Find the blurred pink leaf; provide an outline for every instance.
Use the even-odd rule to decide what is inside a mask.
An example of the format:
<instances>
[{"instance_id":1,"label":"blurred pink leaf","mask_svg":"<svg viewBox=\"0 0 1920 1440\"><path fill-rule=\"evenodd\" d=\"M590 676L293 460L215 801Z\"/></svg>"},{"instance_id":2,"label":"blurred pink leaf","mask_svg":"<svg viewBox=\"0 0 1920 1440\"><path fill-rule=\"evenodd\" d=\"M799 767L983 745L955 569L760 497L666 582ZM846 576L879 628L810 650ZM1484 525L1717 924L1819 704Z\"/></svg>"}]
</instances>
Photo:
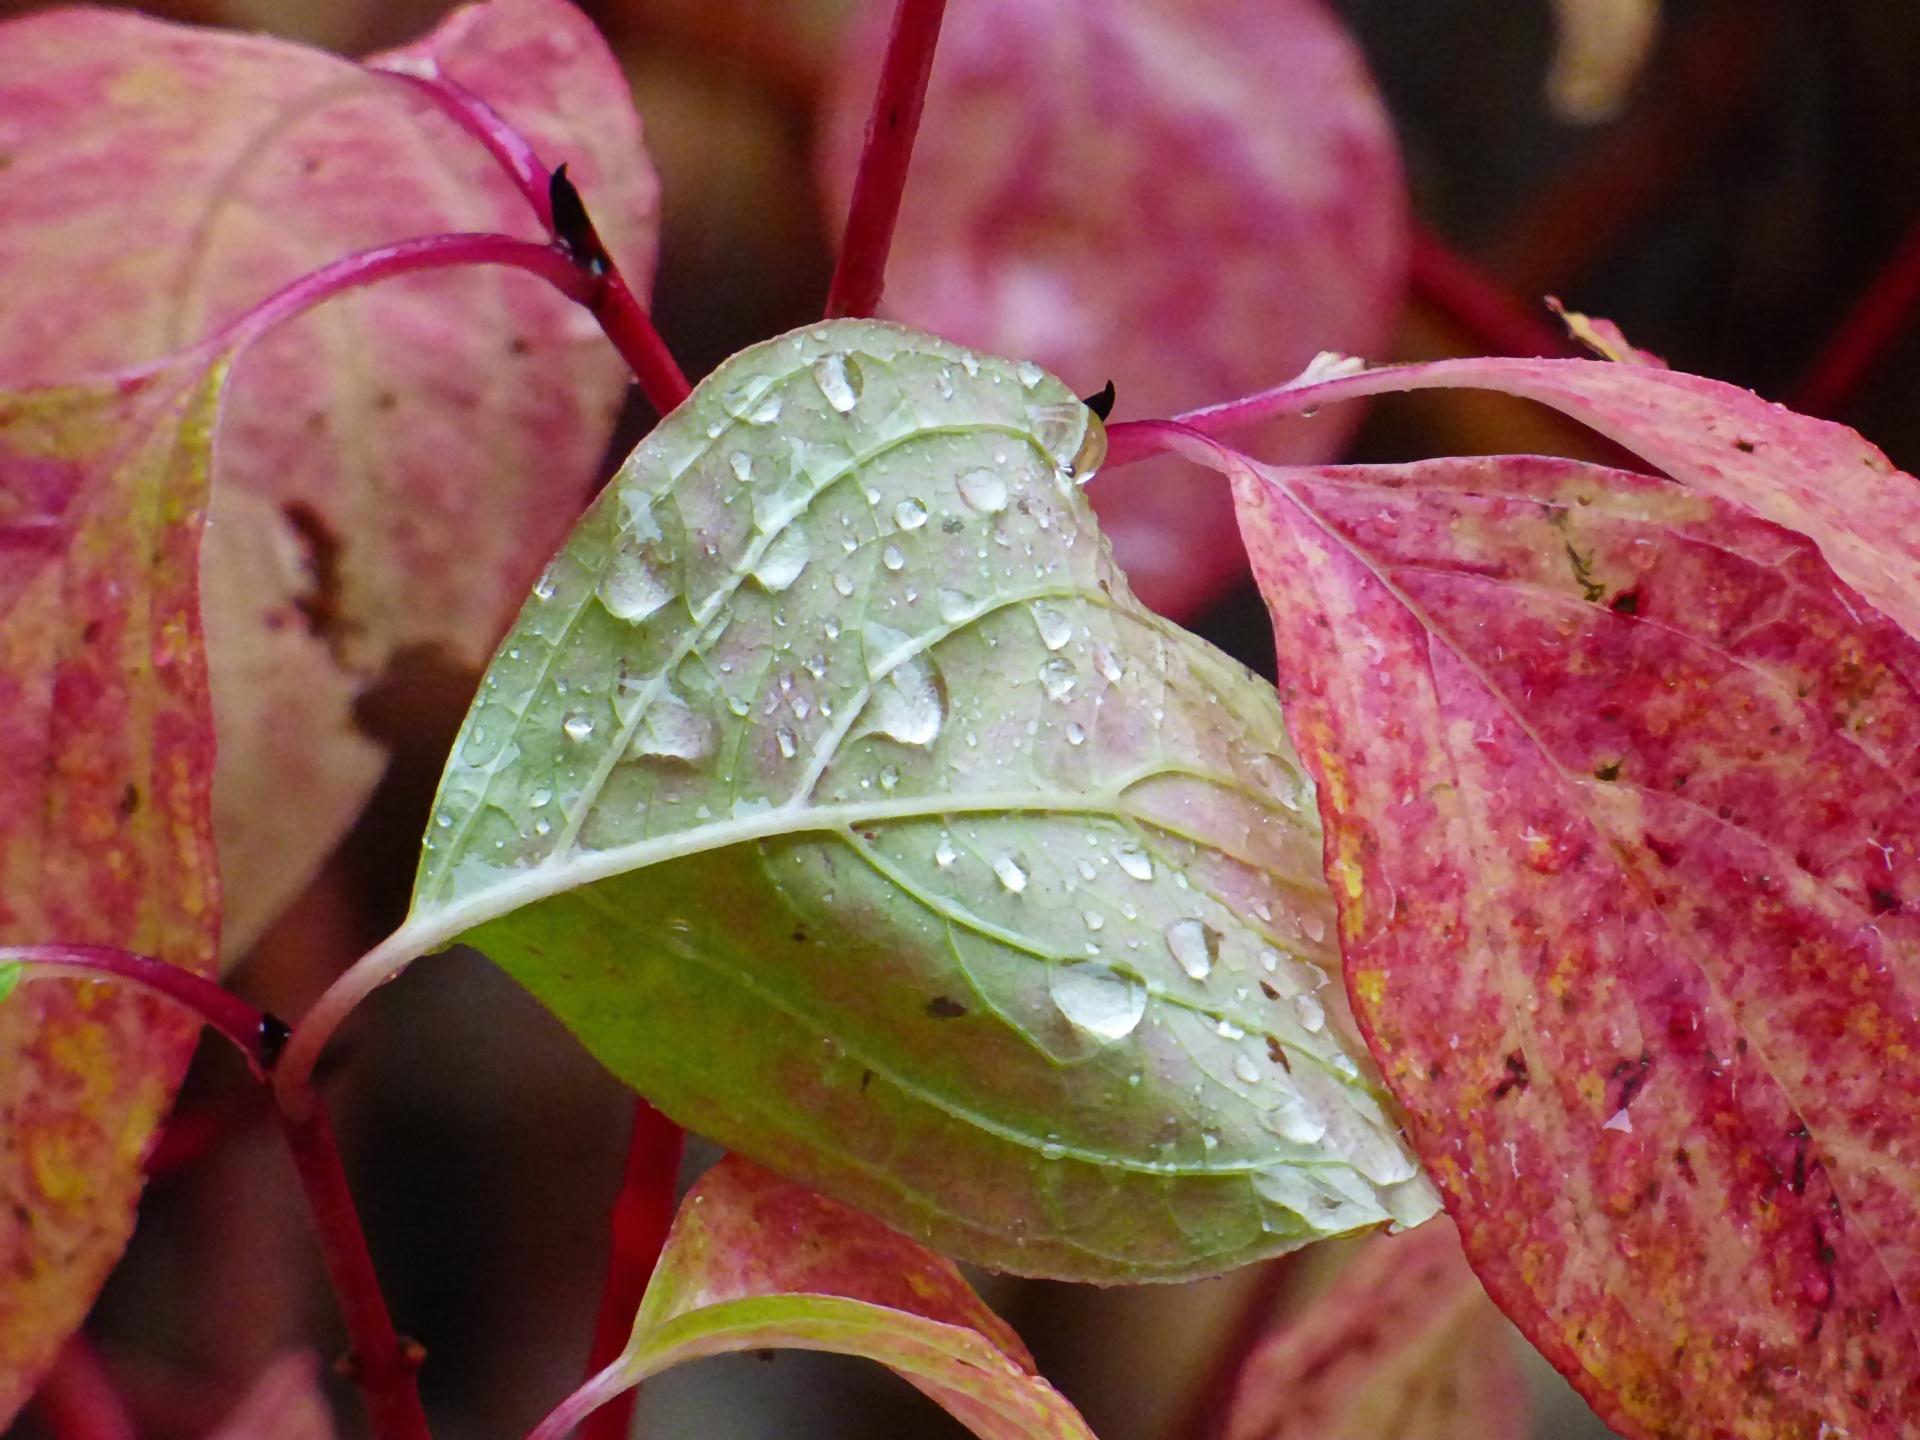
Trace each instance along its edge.
<instances>
[{"instance_id":1,"label":"blurred pink leaf","mask_svg":"<svg viewBox=\"0 0 1920 1440\"><path fill-rule=\"evenodd\" d=\"M553 1440L610 1397L678 1363L722 1353L780 1348L816 1349L871 1358L893 1369L985 1440L1051 1437L1055 1440L1093 1440L1073 1408L1039 1376L1019 1337L980 1301L952 1263L868 1217L731 1155L707 1172L684 1200L642 1305L625 1355L542 1423L532 1440Z\"/></svg>"},{"instance_id":2,"label":"blurred pink leaf","mask_svg":"<svg viewBox=\"0 0 1920 1440\"><path fill-rule=\"evenodd\" d=\"M68 942L131 949L206 973L214 966L220 919L210 815L213 741L195 581L207 483L207 444L223 371L183 365L133 380L0 394L0 817L0 945ZM0 1427L12 1417L82 1317L131 1232L143 1154L184 1070L200 1025L173 1005L117 987L44 980L23 984L0 1004Z\"/></svg>"},{"instance_id":3,"label":"blurred pink leaf","mask_svg":"<svg viewBox=\"0 0 1920 1440\"><path fill-rule=\"evenodd\" d=\"M335 1431L330 1410L321 1389L319 1359L311 1351L299 1350L280 1355L263 1370L249 1391L208 1440L334 1440Z\"/></svg>"},{"instance_id":4,"label":"blurred pink leaf","mask_svg":"<svg viewBox=\"0 0 1920 1440\"><path fill-rule=\"evenodd\" d=\"M1442 1216L1399 1236L1373 1236L1315 1304L1255 1352L1242 1372L1226 1427L1226 1440L1524 1440L1530 1433L1523 1377L1508 1339L1510 1331L1468 1266L1454 1225Z\"/></svg>"},{"instance_id":5,"label":"blurred pink leaf","mask_svg":"<svg viewBox=\"0 0 1920 1440\"><path fill-rule=\"evenodd\" d=\"M1920 901L1920 807L1913 792L1920 723L1920 647L1832 574L1811 542L1698 490L1564 461L1515 457L1316 471L1271 470L1222 454L1278 634L1289 723L1318 788L1353 1006L1489 1292L1612 1424L1627 1434L1909 1434L1920 1419L1920 1351L1903 1297L1920 1288L1920 977L1913 966ZM1779 501L1793 491L1745 466L1712 469L1718 450L1838 463L1849 444L1836 431L1733 399L1671 434L1645 418L1700 407L1711 383L1635 367L1592 365L1581 405L1648 441L1670 468ZM1801 498L1816 517L1849 522L1836 496ZM1609 382L1650 379L1636 410Z\"/></svg>"},{"instance_id":6,"label":"blurred pink leaf","mask_svg":"<svg viewBox=\"0 0 1920 1440\"><path fill-rule=\"evenodd\" d=\"M228 952L242 950L305 881L360 808L384 761L353 721L352 700L409 647L440 646L461 664L480 665L546 556L567 530L599 461L626 372L585 315L523 274L488 269L412 277L344 298L252 345L238 369L222 428L205 582L220 748L215 811L229 902ZM0 384L47 384L167 355L306 272L355 249L436 230L495 230L543 238L526 204L480 147L406 87L336 57L266 38L179 27L105 10L62 10L5 22L0 37ZM562 0L492 0L460 11L407 54L429 58L529 134L547 163L568 162L629 279L646 294L655 244L655 190L623 76L590 24Z\"/></svg>"},{"instance_id":7,"label":"blurred pink leaf","mask_svg":"<svg viewBox=\"0 0 1920 1440\"><path fill-rule=\"evenodd\" d=\"M1405 199L1391 126L1355 48L1319 0L1280 0L1258 6L1221 0L951 0L887 273L883 313L978 348L1038 362L1086 395L1115 380L1119 416L1157 416L1243 394L1299 373L1320 350L1373 352L1388 339L1405 280ZM1226 487L1171 459L1096 480L1089 491L1133 588L1153 608L1189 617L1246 575ZM892 0L870 0L852 27L824 120L822 185L837 225L851 189ZM1254 448L1274 459L1308 461L1332 456L1350 429L1351 417L1280 421Z\"/></svg>"}]
</instances>

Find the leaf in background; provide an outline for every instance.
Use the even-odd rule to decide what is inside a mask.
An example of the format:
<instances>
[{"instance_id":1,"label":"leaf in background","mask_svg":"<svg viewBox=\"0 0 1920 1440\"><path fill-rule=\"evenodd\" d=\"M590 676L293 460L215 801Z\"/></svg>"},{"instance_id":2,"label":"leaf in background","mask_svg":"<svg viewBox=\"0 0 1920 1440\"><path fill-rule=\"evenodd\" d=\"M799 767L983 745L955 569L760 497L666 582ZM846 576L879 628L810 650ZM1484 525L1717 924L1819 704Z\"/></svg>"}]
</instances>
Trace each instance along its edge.
<instances>
[{"instance_id":1,"label":"leaf in background","mask_svg":"<svg viewBox=\"0 0 1920 1440\"><path fill-rule=\"evenodd\" d=\"M884 313L984 350L1032 357L1086 395L1115 380L1120 415L1155 416L1244 394L1298 374L1321 350L1372 353L1389 338L1406 279L1405 197L1392 128L1356 48L1319 0L951 0L888 269ZM1170 458L1103 479L1091 491L1104 528L1142 600L1183 620L1246 578L1227 488ZM892 0L870 0L853 24L823 125L822 187L837 226L852 186ZM1255 446L1271 458L1306 462L1331 457L1349 432L1352 418L1280 421Z\"/></svg>"},{"instance_id":2,"label":"leaf in background","mask_svg":"<svg viewBox=\"0 0 1920 1440\"><path fill-rule=\"evenodd\" d=\"M283 1353L264 1368L248 1391L208 1440L335 1440L336 1433L330 1409L321 1388L319 1358L310 1350L296 1350Z\"/></svg>"},{"instance_id":3,"label":"leaf in background","mask_svg":"<svg viewBox=\"0 0 1920 1440\"><path fill-rule=\"evenodd\" d=\"M1548 103L1558 119L1575 124L1596 124L1615 118L1624 106L1658 38L1661 20L1661 0L1554 0L1555 50L1546 86Z\"/></svg>"},{"instance_id":4,"label":"leaf in background","mask_svg":"<svg viewBox=\"0 0 1920 1440\"><path fill-rule=\"evenodd\" d=\"M1078 490L1105 446L1092 412L1036 366L993 360L889 324L842 321L736 355L640 446L542 579L486 678L442 782L402 950L470 939L537 993L606 1065L679 1121L954 1254L1017 1271L1115 1279L1215 1271L1332 1232L1427 1217L1434 1204L1319 988L1333 957L1313 810L1270 686L1133 600Z\"/></svg>"},{"instance_id":5,"label":"leaf in background","mask_svg":"<svg viewBox=\"0 0 1920 1440\"><path fill-rule=\"evenodd\" d=\"M814 1349L871 1358L893 1369L985 1440L1094 1440L1072 1406L1039 1376L1020 1338L977 1297L953 1264L867 1217L730 1155L709 1170L684 1199L621 1358L535 1433L565 1433L585 1410L676 1364L717 1354L778 1348Z\"/></svg>"},{"instance_id":6,"label":"leaf in background","mask_svg":"<svg viewBox=\"0 0 1920 1440\"><path fill-rule=\"evenodd\" d=\"M208 440L225 365L210 372L181 366L126 381L0 394L0 857L0 945L70 942L135 950L204 972L213 968L220 924L209 802L214 752L195 581L206 495ZM172 1005L121 988L43 981L21 985L0 1008L0 1390L0 1428L10 1420L85 1311L130 1234L143 1154L183 1072L200 1025Z\"/></svg>"},{"instance_id":7,"label":"leaf in background","mask_svg":"<svg viewBox=\"0 0 1920 1440\"><path fill-rule=\"evenodd\" d=\"M1466 1263L1453 1223L1439 1218L1404 1235L1372 1237L1324 1294L1251 1356L1240 1376L1224 1440L1525 1440L1531 1433L1524 1384L1506 1325Z\"/></svg>"},{"instance_id":8,"label":"leaf in background","mask_svg":"<svg viewBox=\"0 0 1920 1440\"><path fill-rule=\"evenodd\" d=\"M435 645L476 668L575 514L599 462L626 372L586 315L524 274L473 270L408 278L346 297L248 347L223 419L205 582L221 756L215 808L229 906L226 949L235 957L299 889L358 812L384 763L379 748L354 726L352 700L409 647ZM333 56L264 38L181 27L105 10L64 10L0 24L0 385L49 384L156 359L198 339L289 281L352 250L432 231L489 230L540 236L538 223L483 150L400 84ZM589 22L561 0L495 0L459 11L406 55L429 57L530 135L549 164L567 160L636 292L647 293L654 245L654 186L623 77Z\"/></svg>"},{"instance_id":9,"label":"leaf in background","mask_svg":"<svg viewBox=\"0 0 1920 1440\"><path fill-rule=\"evenodd\" d=\"M1920 1350L1908 1298L1920 1290L1920 974L1920 809L1914 793L1920 647L1833 576L1811 542L1696 490L1565 461L1512 457L1327 471L1238 470L1242 523L1278 629L1288 716L1319 790L1354 1008L1491 1295L1614 1426L1631 1435L1909 1435L1920 1422ZM1747 425L1737 407L1714 424Z\"/></svg>"}]
</instances>

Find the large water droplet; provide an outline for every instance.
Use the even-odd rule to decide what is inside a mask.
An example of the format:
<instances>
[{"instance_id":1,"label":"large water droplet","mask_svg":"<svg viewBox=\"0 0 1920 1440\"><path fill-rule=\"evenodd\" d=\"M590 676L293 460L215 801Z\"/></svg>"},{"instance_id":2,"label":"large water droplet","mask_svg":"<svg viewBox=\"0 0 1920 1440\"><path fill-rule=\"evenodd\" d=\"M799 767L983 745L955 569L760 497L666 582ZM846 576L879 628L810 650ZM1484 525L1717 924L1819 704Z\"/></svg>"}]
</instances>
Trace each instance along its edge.
<instances>
[{"instance_id":1,"label":"large water droplet","mask_svg":"<svg viewBox=\"0 0 1920 1440\"><path fill-rule=\"evenodd\" d=\"M1076 668L1070 660L1057 656L1042 664L1039 674L1044 689L1049 698L1057 701L1065 698L1074 687L1077 677Z\"/></svg>"},{"instance_id":2,"label":"large water droplet","mask_svg":"<svg viewBox=\"0 0 1920 1440\"><path fill-rule=\"evenodd\" d=\"M778 747L783 757L790 759L794 757L797 751L797 738L794 732L790 727L783 725L777 728L776 735Z\"/></svg>"},{"instance_id":3,"label":"large water droplet","mask_svg":"<svg viewBox=\"0 0 1920 1440\"><path fill-rule=\"evenodd\" d=\"M1039 366L1029 362L1023 361L1016 366L1016 375L1024 389L1030 389L1039 384L1044 377L1045 373Z\"/></svg>"},{"instance_id":4,"label":"large water droplet","mask_svg":"<svg viewBox=\"0 0 1920 1440\"><path fill-rule=\"evenodd\" d=\"M778 419L782 408L782 399L777 396L769 396L760 403L747 418L752 425L767 425Z\"/></svg>"},{"instance_id":5,"label":"large water droplet","mask_svg":"<svg viewBox=\"0 0 1920 1440\"><path fill-rule=\"evenodd\" d=\"M1008 487L1003 477L995 469L979 468L961 475L955 484L963 502L978 513L995 514L1004 510L1008 502Z\"/></svg>"},{"instance_id":6,"label":"large water droplet","mask_svg":"<svg viewBox=\"0 0 1920 1440\"><path fill-rule=\"evenodd\" d=\"M568 738L576 742L583 742L592 736L595 728L595 723L592 717L580 710L569 711L563 721L562 728Z\"/></svg>"},{"instance_id":7,"label":"large water droplet","mask_svg":"<svg viewBox=\"0 0 1920 1440\"><path fill-rule=\"evenodd\" d=\"M863 377L857 362L850 356L838 352L820 358L812 367L815 380L830 406L836 411L844 414L854 409L863 387Z\"/></svg>"},{"instance_id":8,"label":"large water droplet","mask_svg":"<svg viewBox=\"0 0 1920 1440\"><path fill-rule=\"evenodd\" d=\"M884 549L882 556L882 562L887 570L897 572L905 566L905 555L898 546L890 545Z\"/></svg>"},{"instance_id":9,"label":"large water droplet","mask_svg":"<svg viewBox=\"0 0 1920 1440\"><path fill-rule=\"evenodd\" d=\"M653 568L644 554L624 543L610 558L596 591L601 603L615 618L635 624L657 611L675 597L676 592Z\"/></svg>"},{"instance_id":10,"label":"large water droplet","mask_svg":"<svg viewBox=\"0 0 1920 1440\"><path fill-rule=\"evenodd\" d=\"M943 587L938 590L936 598L938 609L942 620L949 623L955 622L975 608L976 602L972 596L964 592Z\"/></svg>"},{"instance_id":11,"label":"large water droplet","mask_svg":"<svg viewBox=\"0 0 1920 1440\"><path fill-rule=\"evenodd\" d=\"M1310 1033L1318 1033L1324 1026L1326 1017L1324 1008L1318 999L1308 994L1301 994L1294 997L1293 1004L1302 1027Z\"/></svg>"},{"instance_id":12,"label":"large water droplet","mask_svg":"<svg viewBox=\"0 0 1920 1440\"><path fill-rule=\"evenodd\" d=\"M804 570L811 557L811 542L806 529L797 519L781 529L767 546L753 572L753 578L766 590L777 593L788 589Z\"/></svg>"},{"instance_id":13,"label":"large water droplet","mask_svg":"<svg viewBox=\"0 0 1920 1440\"><path fill-rule=\"evenodd\" d=\"M944 717L940 688L930 665L921 656L911 656L894 665L876 682L864 712L864 733L883 735L906 745L930 746L940 733Z\"/></svg>"},{"instance_id":14,"label":"large water droplet","mask_svg":"<svg viewBox=\"0 0 1920 1440\"><path fill-rule=\"evenodd\" d=\"M959 853L947 836L943 835L936 845L933 855L936 865L943 869L950 868L959 857Z\"/></svg>"},{"instance_id":15,"label":"large water droplet","mask_svg":"<svg viewBox=\"0 0 1920 1440\"><path fill-rule=\"evenodd\" d=\"M1243 1052L1236 1055L1232 1063L1232 1070L1236 1078L1247 1084L1257 1084L1261 1078L1261 1072L1256 1060Z\"/></svg>"},{"instance_id":16,"label":"large water droplet","mask_svg":"<svg viewBox=\"0 0 1920 1440\"><path fill-rule=\"evenodd\" d=\"M660 758L695 764L708 757L715 749L715 727L707 717L696 712L677 694L669 691L656 699L641 719L629 744L628 755L637 758Z\"/></svg>"},{"instance_id":17,"label":"large water droplet","mask_svg":"<svg viewBox=\"0 0 1920 1440\"><path fill-rule=\"evenodd\" d=\"M729 458L730 467L738 481L742 483L750 483L752 478L752 458L746 451L734 451Z\"/></svg>"},{"instance_id":18,"label":"large water droplet","mask_svg":"<svg viewBox=\"0 0 1920 1440\"><path fill-rule=\"evenodd\" d=\"M843 597L850 597L854 593L855 585L853 579L844 572L837 571L833 573L832 582L837 593Z\"/></svg>"},{"instance_id":19,"label":"large water droplet","mask_svg":"<svg viewBox=\"0 0 1920 1440\"><path fill-rule=\"evenodd\" d=\"M1059 651L1070 640L1072 631L1072 620L1062 611L1055 607L1041 602L1036 602L1029 608L1044 645L1049 652Z\"/></svg>"},{"instance_id":20,"label":"large water droplet","mask_svg":"<svg viewBox=\"0 0 1920 1440\"><path fill-rule=\"evenodd\" d=\"M1023 893L1029 881L1029 872L1022 857L1012 854L1001 854L992 863L992 868L1002 884L1007 890L1015 894Z\"/></svg>"},{"instance_id":21,"label":"large water droplet","mask_svg":"<svg viewBox=\"0 0 1920 1440\"><path fill-rule=\"evenodd\" d=\"M1391 1218L1353 1172L1337 1166L1306 1168L1283 1165L1254 1173L1253 1187L1263 1198L1292 1212L1322 1232L1338 1233L1385 1221Z\"/></svg>"},{"instance_id":22,"label":"large water droplet","mask_svg":"<svg viewBox=\"0 0 1920 1440\"><path fill-rule=\"evenodd\" d=\"M1190 977L1197 981L1206 979L1217 961L1222 938L1221 933L1197 919L1188 918L1177 921L1167 927L1165 937L1168 949Z\"/></svg>"},{"instance_id":23,"label":"large water droplet","mask_svg":"<svg viewBox=\"0 0 1920 1440\"><path fill-rule=\"evenodd\" d=\"M1050 973L1049 990L1056 1007L1071 1024L1105 1042L1120 1040L1137 1029L1146 1008L1147 994L1143 986L1099 962L1085 962L1059 966Z\"/></svg>"},{"instance_id":24,"label":"large water droplet","mask_svg":"<svg viewBox=\"0 0 1920 1440\"><path fill-rule=\"evenodd\" d=\"M906 497L895 504L893 513L896 525L903 531L910 531L920 528L927 521L927 511L925 506L918 498Z\"/></svg>"},{"instance_id":25,"label":"large water droplet","mask_svg":"<svg viewBox=\"0 0 1920 1440\"><path fill-rule=\"evenodd\" d=\"M1137 844L1125 843L1116 848L1115 858L1122 871L1135 880L1145 882L1153 880L1154 872L1151 860Z\"/></svg>"},{"instance_id":26,"label":"large water droplet","mask_svg":"<svg viewBox=\"0 0 1920 1440\"><path fill-rule=\"evenodd\" d=\"M1295 1098L1286 1101L1267 1114L1265 1121L1268 1127L1283 1138L1298 1144L1316 1144L1325 1136L1327 1129L1325 1121L1302 1100Z\"/></svg>"}]
</instances>

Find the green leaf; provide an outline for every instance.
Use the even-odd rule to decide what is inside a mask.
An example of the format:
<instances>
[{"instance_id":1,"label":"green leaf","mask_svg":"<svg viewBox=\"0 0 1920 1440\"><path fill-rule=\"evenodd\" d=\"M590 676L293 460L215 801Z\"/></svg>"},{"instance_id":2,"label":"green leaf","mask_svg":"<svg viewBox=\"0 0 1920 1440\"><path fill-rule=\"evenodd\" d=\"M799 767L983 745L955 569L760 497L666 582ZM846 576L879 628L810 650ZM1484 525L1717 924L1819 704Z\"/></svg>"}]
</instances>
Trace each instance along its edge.
<instances>
[{"instance_id":1,"label":"green leaf","mask_svg":"<svg viewBox=\"0 0 1920 1440\"><path fill-rule=\"evenodd\" d=\"M1269 685L1135 601L1079 490L1105 449L1100 424L1057 379L888 324L841 321L756 346L727 362L638 449L548 570L488 673L442 782L408 927L416 953L461 937L485 950L552 1008L606 1065L681 1122L956 1255L1022 1272L1114 1280L1212 1272L1337 1231L1424 1219L1435 1210L1325 976L1335 964L1316 812Z\"/></svg>"},{"instance_id":2,"label":"green leaf","mask_svg":"<svg viewBox=\"0 0 1920 1440\"><path fill-rule=\"evenodd\" d=\"M982 1302L951 1263L859 1213L779 1178L733 1155L707 1171L683 1202L641 1306L629 1344L618 1360L581 1388L534 1432L533 1440L566 1434L592 1409L645 1379L680 1363L722 1353L791 1347L869 1357L893 1369L986 1440L1094 1440L1073 1407L1040 1376L1019 1337Z\"/></svg>"}]
</instances>

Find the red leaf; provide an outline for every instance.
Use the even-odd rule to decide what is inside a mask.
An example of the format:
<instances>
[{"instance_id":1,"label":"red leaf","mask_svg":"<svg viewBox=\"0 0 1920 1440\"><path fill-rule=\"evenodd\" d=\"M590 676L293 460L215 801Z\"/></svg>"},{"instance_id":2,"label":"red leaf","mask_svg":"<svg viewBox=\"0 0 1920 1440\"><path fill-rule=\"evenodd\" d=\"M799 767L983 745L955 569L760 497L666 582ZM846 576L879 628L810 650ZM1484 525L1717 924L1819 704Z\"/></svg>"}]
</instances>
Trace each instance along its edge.
<instances>
[{"instance_id":1,"label":"red leaf","mask_svg":"<svg viewBox=\"0 0 1920 1440\"><path fill-rule=\"evenodd\" d=\"M1279 633L1289 722L1319 789L1354 1007L1489 1292L1613 1424L1631 1434L1910 1434L1920 1422L1920 1350L1906 1303L1920 1288L1920 978L1913 967L1920 900L1920 812L1913 795L1920 730L1920 647L1838 581L1806 539L1681 486L1562 461L1506 457L1365 470L1267 471L1231 459L1244 530Z\"/></svg>"},{"instance_id":2,"label":"red leaf","mask_svg":"<svg viewBox=\"0 0 1920 1440\"><path fill-rule=\"evenodd\" d=\"M213 748L195 578L217 378L177 369L133 381L0 396L0 757L0 944L61 941L134 950L205 972L213 967L220 916L209 811ZM184 1069L200 1025L173 1005L116 987L43 981L23 985L0 1005L0 1423L15 1413L67 1335L77 1326L131 1231L142 1155Z\"/></svg>"},{"instance_id":3,"label":"red leaf","mask_svg":"<svg viewBox=\"0 0 1920 1440\"><path fill-rule=\"evenodd\" d=\"M1279 382L1324 349L1369 352L1387 340L1405 282L1405 203L1393 133L1356 48L1319 1L950 0L889 266L883 313L981 349L1036 361L1087 395L1115 380L1120 415L1162 415ZM1090 493L1134 590L1156 610L1188 616L1245 577L1226 488L1170 460L1095 482ZM893 0L870 0L851 30L824 124L823 187L837 218L850 190ZM1351 422L1332 418L1270 426L1261 453L1305 462L1334 454Z\"/></svg>"},{"instance_id":4,"label":"red leaf","mask_svg":"<svg viewBox=\"0 0 1920 1440\"><path fill-rule=\"evenodd\" d=\"M352 700L409 647L437 646L477 668L577 510L600 459L626 372L585 314L525 275L494 269L409 277L339 300L252 345L238 368L222 431L205 583L222 753L216 808L230 904L228 948L242 949L302 885L359 810L385 759L353 721ZM0 385L50 383L165 356L309 271L356 249L433 231L492 230L545 238L526 203L483 150L403 84L322 52L259 37L180 27L104 10L62 10L0 24L0 114L7 118L0 181L0 264L9 300L0 310ZM655 189L624 78L589 22L563 0L494 0L459 11L406 55L430 59L528 133L548 163L568 162L627 277L644 295L653 269Z\"/></svg>"},{"instance_id":5,"label":"red leaf","mask_svg":"<svg viewBox=\"0 0 1920 1440\"><path fill-rule=\"evenodd\" d=\"M1442 1217L1399 1236L1375 1236L1311 1307L1255 1352L1242 1373L1226 1428L1226 1440L1522 1440L1530 1433L1522 1378L1507 1327L1466 1264L1454 1225Z\"/></svg>"}]
</instances>

